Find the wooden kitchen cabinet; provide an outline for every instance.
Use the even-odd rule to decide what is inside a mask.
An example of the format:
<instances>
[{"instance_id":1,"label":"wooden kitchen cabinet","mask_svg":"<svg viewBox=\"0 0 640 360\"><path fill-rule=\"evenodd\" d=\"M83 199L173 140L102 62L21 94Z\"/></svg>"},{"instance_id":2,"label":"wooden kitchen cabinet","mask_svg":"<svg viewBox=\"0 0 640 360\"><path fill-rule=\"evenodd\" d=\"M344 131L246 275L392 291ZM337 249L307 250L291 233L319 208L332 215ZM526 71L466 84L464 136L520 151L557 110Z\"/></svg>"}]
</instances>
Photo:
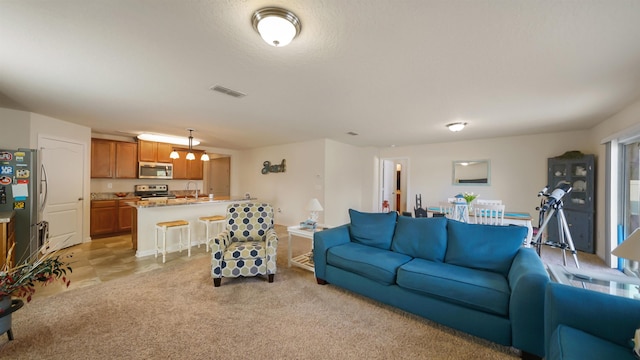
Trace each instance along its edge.
<instances>
[{"instance_id":1,"label":"wooden kitchen cabinet","mask_svg":"<svg viewBox=\"0 0 640 360\"><path fill-rule=\"evenodd\" d=\"M91 178L137 178L137 154L138 152L136 143L123 142L103 139L92 139L91 146Z\"/></svg>"},{"instance_id":2,"label":"wooden kitchen cabinet","mask_svg":"<svg viewBox=\"0 0 640 360\"><path fill-rule=\"evenodd\" d=\"M187 160L186 157L188 150L184 149L176 149L179 155L179 159L173 159L173 179L194 180L203 180L203 162L199 159L205 151L196 150L192 150L195 156L195 160Z\"/></svg>"},{"instance_id":3,"label":"wooden kitchen cabinet","mask_svg":"<svg viewBox=\"0 0 640 360\"><path fill-rule=\"evenodd\" d=\"M116 142L115 147L116 154L115 167L115 178L137 178L137 143L120 142Z\"/></svg>"},{"instance_id":4,"label":"wooden kitchen cabinet","mask_svg":"<svg viewBox=\"0 0 640 360\"><path fill-rule=\"evenodd\" d=\"M138 161L148 162L169 163L173 162L169 156L173 149L173 145L168 143L153 142L151 141L138 140Z\"/></svg>"},{"instance_id":5,"label":"wooden kitchen cabinet","mask_svg":"<svg viewBox=\"0 0 640 360\"><path fill-rule=\"evenodd\" d=\"M95 236L112 234L117 232L118 209L117 204L118 200L91 200L90 223L90 236Z\"/></svg>"},{"instance_id":6,"label":"wooden kitchen cabinet","mask_svg":"<svg viewBox=\"0 0 640 360\"><path fill-rule=\"evenodd\" d=\"M118 200L118 224L117 226L118 232L130 232L132 228L132 214L133 208L125 203L132 200Z\"/></svg>"},{"instance_id":7,"label":"wooden kitchen cabinet","mask_svg":"<svg viewBox=\"0 0 640 360\"><path fill-rule=\"evenodd\" d=\"M115 142L110 140L96 139L91 139L91 178L111 178L114 176L115 158Z\"/></svg>"},{"instance_id":8,"label":"wooden kitchen cabinet","mask_svg":"<svg viewBox=\"0 0 640 360\"><path fill-rule=\"evenodd\" d=\"M131 201L136 201L137 199L128 198L130 199L98 200L91 200L90 236L95 237L101 237L108 236L130 232L132 228L132 212L133 208L125 203Z\"/></svg>"},{"instance_id":9,"label":"wooden kitchen cabinet","mask_svg":"<svg viewBox=\"0 0 640 360\"><path fill-rule=\"evenodd\" d=\"M0 223L0 269L3 268L6 262L8 252L15 243L15 216L12 214L9 221L7 222ZM15 265L15 248L12 257L11 262Z\"/></svg>"}]
</instances>

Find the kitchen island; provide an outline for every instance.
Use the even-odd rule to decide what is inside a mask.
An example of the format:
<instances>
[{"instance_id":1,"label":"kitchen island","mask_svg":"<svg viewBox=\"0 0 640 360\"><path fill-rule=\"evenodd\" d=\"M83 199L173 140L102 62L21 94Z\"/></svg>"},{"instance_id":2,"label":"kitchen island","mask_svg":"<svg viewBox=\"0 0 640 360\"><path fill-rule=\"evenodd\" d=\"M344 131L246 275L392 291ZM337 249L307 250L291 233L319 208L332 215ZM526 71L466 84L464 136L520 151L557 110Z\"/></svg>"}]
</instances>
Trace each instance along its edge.
<instances>
[{"instance_id":1,"label":"kitchen island","mask_svg":"<svg viewBox=\"0 0 640 360\"><path fill-rule=\"evenodd\" d=\"M205 243L205 225L199 222L198 218L205 216L221 215L225 216L228 205L235 203L244 203L256 201L255 199L210 200L206 198L197 199L191 198L182 198L159 201L134 201L126 203L133 207L132 220L132 245L137 257L141 257L155 254L155 225L159 222L179 220L190 221L191 241L192 246ZM171 232L167 237L167 252L178 251L177 233Z\"/></svg>"}]
</instances>

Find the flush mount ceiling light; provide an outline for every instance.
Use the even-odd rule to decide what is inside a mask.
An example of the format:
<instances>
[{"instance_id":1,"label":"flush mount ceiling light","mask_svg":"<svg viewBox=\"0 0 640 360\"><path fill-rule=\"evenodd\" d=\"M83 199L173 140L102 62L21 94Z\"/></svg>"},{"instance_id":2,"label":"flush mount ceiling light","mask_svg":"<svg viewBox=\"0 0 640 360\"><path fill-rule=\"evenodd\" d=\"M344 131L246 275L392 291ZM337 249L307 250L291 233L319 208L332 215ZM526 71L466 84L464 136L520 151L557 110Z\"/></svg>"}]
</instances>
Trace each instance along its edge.
<instances>
[{"instance_id":1,"label":"flush mount ceiling light","mask_svg":"<svg viewBox=\"0 0 640 360\"><path fill-rule=\"evenodd\" d=\"M301 23L297 16L291 12L285 9L274 7L267 7L256 11L252 17L252 24L254 28L260 35L264 41L273 46L280 47L288 45L301 31Z\"/></svg>"},{"instance_id":2,"label":"flush mount ceiling light","mask_svg":"<svg viewBox=\"0 0 640 360\"><path fill-rule=\"evenodd\" d=\"M166 135L150 134L144 133L137 136L138 139L157 142L168 143L179 145L189 145L189 139L184 137L179 137ZM200 142L196 140L192 140L193 146L197 146Z\"/></svg>"},{"instance_id":3,"label":"flush mount ceiling light","mask_svg":"<svg viewBox=\"0 0 640 360\"><path fill-rule=\"evenodd\" d=\"M462 130L468 124L465 122L453 122L455 123L450 123L445 126L451 131L454 132L458 132Z\"/></svg>"}]
</instances>

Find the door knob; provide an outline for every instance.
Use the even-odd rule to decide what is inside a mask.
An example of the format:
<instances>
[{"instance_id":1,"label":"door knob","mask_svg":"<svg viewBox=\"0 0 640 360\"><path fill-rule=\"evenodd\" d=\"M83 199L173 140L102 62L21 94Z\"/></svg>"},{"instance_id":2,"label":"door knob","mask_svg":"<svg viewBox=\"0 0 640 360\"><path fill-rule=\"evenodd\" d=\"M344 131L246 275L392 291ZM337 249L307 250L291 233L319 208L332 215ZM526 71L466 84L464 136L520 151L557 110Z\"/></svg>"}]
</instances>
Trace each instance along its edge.
<instances>
[{"instance_id":1,"label":"door knob","mask_svg":"<svg viewBox=\"0 0 640 360\"><path fill-rule=\"evenodd\" d=\"M78 200L78 201L82 201L83 199L83 197L79 197Z\"/></svg>"}]
</instances>

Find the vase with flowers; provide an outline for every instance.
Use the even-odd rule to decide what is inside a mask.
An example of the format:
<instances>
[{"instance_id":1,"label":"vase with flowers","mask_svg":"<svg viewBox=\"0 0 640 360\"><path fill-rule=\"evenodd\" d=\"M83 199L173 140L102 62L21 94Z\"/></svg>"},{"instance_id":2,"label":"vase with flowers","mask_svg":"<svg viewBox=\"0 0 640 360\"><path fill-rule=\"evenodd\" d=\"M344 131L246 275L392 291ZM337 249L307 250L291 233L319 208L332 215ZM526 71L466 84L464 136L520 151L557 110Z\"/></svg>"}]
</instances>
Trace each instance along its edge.
<instances>
[{"instance_id":1,"label":"vase with flowers","mask_svg":"<svg viewBox=\"0 0 640 360\"><path fill-rule=\"evenodd\" d=\"M472 193L474 192L464 192L462 195L466 202L470 212L471 212L471 207L472 203L478 196L479 195Z\"/></svg>"},{"instance_id":2,"label":"vase with flowers","mask_svg":"<svg viewBox=\"0 0 640 360\"><path fill-rule=\"evenodd\" d=\"M36 290L36 284L46 285L56 281L61 281L67 288L70 284L70 280L67 277L67 273L71 273L72 269L65 260L72 255L61 256L57 251L50 252L41 256L29 259L17 265L13 264L12 255L15 244L9 249L5 264L0 270L0 334L7 332L10 341L13 339L11 328L11 314L20 308L25 303L20 299L13 299L13 297L24 298L26 302L30 302ZM41 249L36 254L42 254ZM43 248L47 247L49 243L46 243Z\"/></svg>"}]
</instances>

